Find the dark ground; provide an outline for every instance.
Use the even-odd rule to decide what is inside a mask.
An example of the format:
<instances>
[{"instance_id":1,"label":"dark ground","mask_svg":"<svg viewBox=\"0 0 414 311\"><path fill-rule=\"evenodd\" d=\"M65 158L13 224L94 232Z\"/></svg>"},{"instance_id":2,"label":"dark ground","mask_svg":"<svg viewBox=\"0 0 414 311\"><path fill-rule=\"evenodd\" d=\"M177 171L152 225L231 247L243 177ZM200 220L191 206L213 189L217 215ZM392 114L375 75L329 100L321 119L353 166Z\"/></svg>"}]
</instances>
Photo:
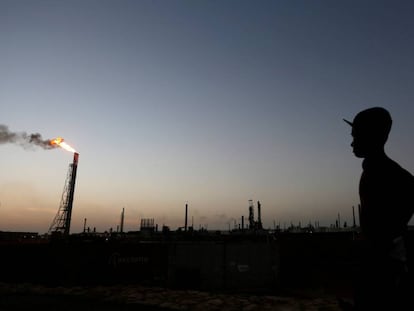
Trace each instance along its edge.
<instances>
[{"instance_id":1,"label":"dark ground","mask_svg":"<svg viewBox=\"0 0 414 311\"><path fill-rule=\"evenodd\" d=\"M47 287L30 284L10 284L0 283L0 310L4 311L27 310L55 310L64 311L68 310L91 311L133 310L142 311L195 310L245 311L290 310L312 310L329 311L340 310L337 303L337 297L333 294L317 289L298 290L294 292L287 292L277 295L267 294L253 295L255 294L216 293L188 290L174 290L162 288L137 286L105 286L83 287Z\"/></svg>"}]
</instances>

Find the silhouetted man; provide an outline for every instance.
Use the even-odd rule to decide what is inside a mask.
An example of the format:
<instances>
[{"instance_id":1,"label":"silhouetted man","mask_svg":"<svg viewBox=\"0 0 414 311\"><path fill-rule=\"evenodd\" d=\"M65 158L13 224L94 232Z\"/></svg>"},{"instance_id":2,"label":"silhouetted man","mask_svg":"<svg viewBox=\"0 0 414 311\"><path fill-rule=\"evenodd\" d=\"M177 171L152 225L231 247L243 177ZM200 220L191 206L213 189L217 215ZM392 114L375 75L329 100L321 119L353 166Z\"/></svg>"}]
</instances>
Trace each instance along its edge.
<instances>
[{"instance_id":1,"label":"silhouetted man","mask_svg":"<svg viewBox=\"0 0 414 311\"><path fill-rule=\"evenodd\" d=\"M391 129L392 121L389 111L379 107L374 107L358 113L352 122L345 120L352 128L352 134L353 140L351 146L356 157L364 158L362 165L363 169L359 186L359 192L361 204L360 217L361 232L364 245L362 264L355 295L355 310L400 310L405 302L406 285L407 269L406 235L408 223L414 211L414 177L385 154L384 147Z\"/></svg>"}]
</instances>

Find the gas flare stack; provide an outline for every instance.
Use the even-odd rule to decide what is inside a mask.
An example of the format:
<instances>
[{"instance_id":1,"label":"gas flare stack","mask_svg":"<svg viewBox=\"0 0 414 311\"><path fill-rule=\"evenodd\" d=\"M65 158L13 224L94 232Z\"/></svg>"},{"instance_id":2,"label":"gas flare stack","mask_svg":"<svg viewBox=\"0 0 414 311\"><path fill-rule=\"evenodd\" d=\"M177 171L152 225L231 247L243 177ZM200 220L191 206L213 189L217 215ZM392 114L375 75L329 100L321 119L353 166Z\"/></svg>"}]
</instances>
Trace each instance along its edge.
<instances>
[{"instance_id":1,"label":"gas flare stack","mask_svg":"<svg viewBox=\"0 0 414 311\"><path fill-rule=\"evenodd\" d=\"M65 149L74 153L73 162L69 165L69 169L67 175L64 188L61 199L60 205L57 213L49 229L48 234L61 235L65 237L69 236L73 203L78 161L79 157L79 153L72 148L66 148L67 145L63 144L63 139L60 140L57 139L51 142L51 145L55 144Z\"/></svg>"}]
</instances>

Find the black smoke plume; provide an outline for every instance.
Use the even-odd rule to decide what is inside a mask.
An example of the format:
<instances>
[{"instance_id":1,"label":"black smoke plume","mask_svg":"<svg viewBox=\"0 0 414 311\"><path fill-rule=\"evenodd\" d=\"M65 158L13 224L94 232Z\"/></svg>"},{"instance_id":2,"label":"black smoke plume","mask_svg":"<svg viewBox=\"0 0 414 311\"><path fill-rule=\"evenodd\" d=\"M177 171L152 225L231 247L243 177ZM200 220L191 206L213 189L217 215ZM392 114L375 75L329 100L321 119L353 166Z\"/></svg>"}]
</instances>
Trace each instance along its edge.
<instances>
[{"instance_id":1,"label":"black smoke plume","mask_svg":"<svg viewBox=\"0 0 414 311\"><path fill-rule=\"evenodd\" d=\"M37 133L29 134L25 132L11 132L8 128L8 126L0 124L0 144L13 143L21 146L26 149L36 146L40 147L44 149L53 149L57 146L50 144L50 140L42 138L41 134Z\"/></svg>"}]
</instances>

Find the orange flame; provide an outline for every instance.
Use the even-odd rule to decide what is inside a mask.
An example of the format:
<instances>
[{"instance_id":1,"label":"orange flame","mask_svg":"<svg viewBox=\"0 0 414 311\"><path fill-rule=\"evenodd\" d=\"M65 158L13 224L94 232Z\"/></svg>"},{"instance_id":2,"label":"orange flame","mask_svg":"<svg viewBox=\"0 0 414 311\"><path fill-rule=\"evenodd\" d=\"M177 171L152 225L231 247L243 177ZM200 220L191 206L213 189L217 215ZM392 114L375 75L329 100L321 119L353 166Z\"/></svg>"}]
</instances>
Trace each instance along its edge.
<instances>
[{"instance_id":1,"label":"orange flame","mask_svg":"<svg viewBox=\"0 0 414 311\"><path fill-rule=\"evenodd\" d=\"M50 141L50 145L54 146L58 146L70 152L76 153L76 150L65 142L64 143L64 139L60 137L58 137Z\"/></svg>"}]
</instances>

